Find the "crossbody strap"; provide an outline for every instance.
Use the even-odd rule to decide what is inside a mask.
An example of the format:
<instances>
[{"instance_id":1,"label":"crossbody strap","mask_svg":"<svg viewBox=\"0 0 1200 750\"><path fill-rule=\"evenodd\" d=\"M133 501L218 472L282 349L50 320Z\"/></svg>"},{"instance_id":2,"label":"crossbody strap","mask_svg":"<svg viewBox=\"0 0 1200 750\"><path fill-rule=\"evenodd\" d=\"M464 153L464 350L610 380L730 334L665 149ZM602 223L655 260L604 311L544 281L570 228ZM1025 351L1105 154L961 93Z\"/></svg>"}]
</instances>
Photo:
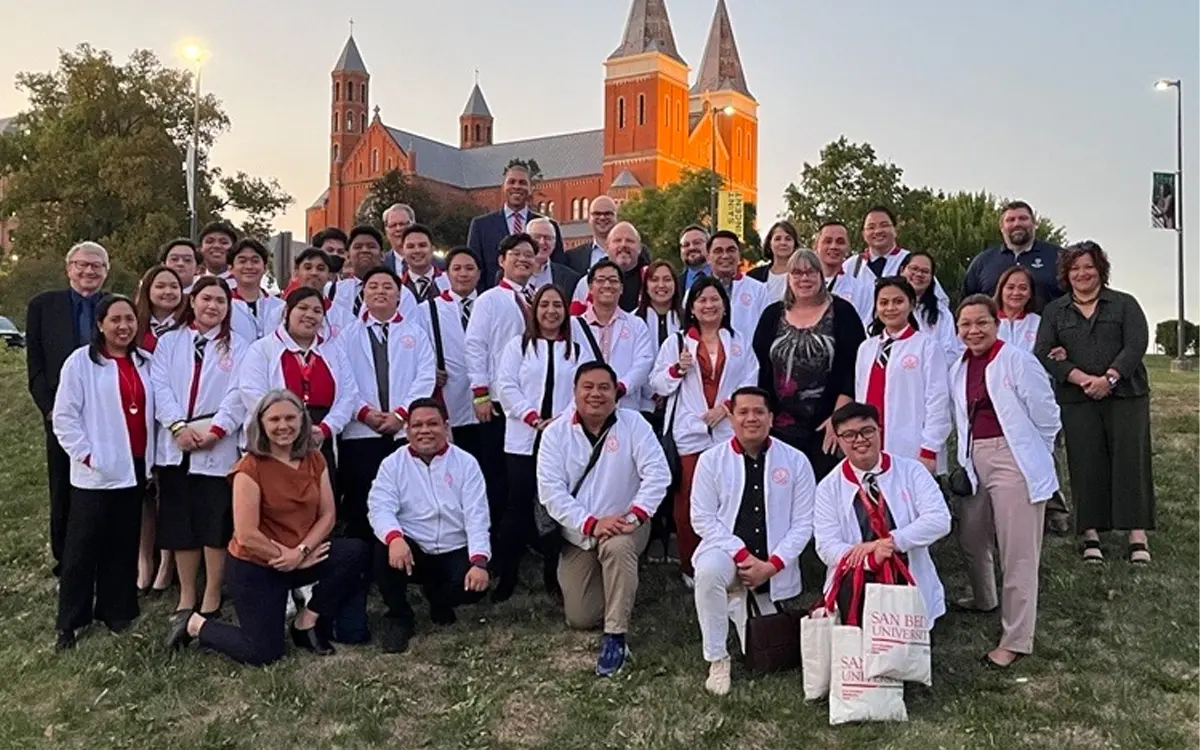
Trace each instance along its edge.
<instances>
[{"instance_id":1,"label":"crossbody strap","mask_svg":"<svg viewBox=\"0 0 1200 750\"><path fill-rule=\"evenodd\" d=\"M603 364L607 364L600 348L598 342L590 328L589 323L581 316L577 316L583 333L589 344L592 350L595 361Z\"/></svg>"},{"instance_id":2,"label":"crossbody strap","mask_svg":"<svg viewBox=\"0 0 1200 750\"><path fill-rule=\"evenodd\" d=\"M674 396L673 404L667 424L662 435L671 435L672 433L679 400L683 386L682 381ZM679 350L682 353L686 345L683 332L677 332Z\"/></svg>"},{"instance_id":3,"label":"crossbody strap","mask_svg":"<svg viewBox=\"0 0 1200 750\"><path fill-rule=\"evenodd\" d=\"M973 431L973 422L978 410L981 401L977 399L968 405L968 426L966 438L966 458L970 459L972 455Z\"/></svg>"},{"instance_id":4,"label":"crossbody strap","mask_svg":"<svg viewBox=\"0 0 1200 750\"><path fill-rule=\"evenodd\" d=\"M436 367L440 370L445 370L445 365L444 347L440 323L440 315L438 307L436 303L436 297L431 297L427 299L429 307L429 313L431 321L435 351Z\"/></svg>"},{"instance_id":5,"label":"crossbody strap","mask_svg":"<svg viewBox=\"0 0 1200 750\"><path fill-rule=\"evenodd\" d=\"M570 493L573 497L577 495L583 483L595 467L604 448L611 427L602 432L593 447L583 473L576 481Z\"/></svg>"}]
</instances>

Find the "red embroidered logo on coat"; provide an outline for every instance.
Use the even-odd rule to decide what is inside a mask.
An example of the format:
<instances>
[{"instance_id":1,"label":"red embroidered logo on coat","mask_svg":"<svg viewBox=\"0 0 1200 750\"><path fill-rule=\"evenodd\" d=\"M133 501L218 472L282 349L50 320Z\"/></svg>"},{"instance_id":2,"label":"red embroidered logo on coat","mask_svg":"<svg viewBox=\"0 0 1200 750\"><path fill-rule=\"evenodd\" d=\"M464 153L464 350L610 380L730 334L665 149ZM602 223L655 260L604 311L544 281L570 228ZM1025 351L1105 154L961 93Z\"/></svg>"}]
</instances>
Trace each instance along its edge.
<instances>
[{"instance_id":1,"label":"red embroidered logo on coat","mask_svg":"<svg viewBox=\"0 0 1200 750\"><path fill-rule=\"evenodd\" d=\"M1034 342L1036 339L1036 331L1029 330L1024 333L1025 340L1029 342Z\"/></svg>"},{"instance_id":2,"label":"red embroidered logo on coat","mask_svg":"<svg viewBox=\"0 0 1200 750\"><path fill-rule=\"evenodd\" d=\"M734 342L731 347L731 352L732 356L736 357L740 357L742 354L742 349L740 345Z\"/></svg>"},{"instance_id":3,"label":"red embroidered logo on coat","mask_svg":"<svg viewBox=\"0 0 1200 750\"><path fill-rule=\"evenodd\" d=\"M752 296L747 292L743 292L740 296L740 304L744 306L749 306L752 302Z\"/></svg>"},{"instance_id":4,"label":"red embroidered logo on coat","mask_svg":"<svg viewBox=\"0 0 1200 750\"><path fill-rule=\"evenodd\" d=\"M776 468L771 475L772 480L775 484L782 485L786 484L790 478L790 472L785 468Z\"/></svg>"},{"instance_id":5,"label":"red embroidered logo on coat","mask_svg":"<svg viewBox=\"0 0 1200 750\"><path fill-rule=\"evenodd\" d=\"M605 446L605 451L609 453L614 453L618 451L620 447L620 441L616 436L612 436L607 439Z\"/></svg>"},{"instance_id":6,"label":"red embroidered logo on coat","mask_svg":"<svg viewBox=\"0 0 1200 750\"><path fill-rule=\"evenodd\" d=\"M415 348L415 338L409 335L407 335L402 338L401 343L404 349L411 349Z\"/></svg>"},{"instance_id":7,"label":"red embroidered logo on coat","mask_svg":"<svg viewBox=\"0 0 1200 750\"><path fill-rule=\"evenodd\" d=\"M232 372L234 365L234 361L231 352L227 350L220 358L218 362L218 366L221 371L227 373Z\"/></svg>"},{"instance_id":8,"label":"red embroidered logo on coat","mask_svg":"<svg viewBox=\"0 0 1200 750\"><path fill-rule=\"evenodd\" d=\"M454 485L454 479L451 473L447 472L444 476L444 480L447 486L452 488Z\"/></svg>"},{"instance_id":9,"label":"red embroidered logo on coat","mask_svg":"<svg viewBox=\"0 0 1200 750\"><path fill-rule=\"evenodd\" d=\"M914 370L919 366L920 362L919 358L914 355L907 355L901 359L901 366L906 370Z\"/></svg>"},{"instance_id":10,"label":"red embroidered logo on coat","mask_svg":"<svg viewBox=\"0 0 1200 750\"><path fill-rule=\"evenodd\" d=\"M627 340L632 337L632 333L630 329L626 327L623 327L618 337L622 340Z\"/></svg>"}]
</instances>

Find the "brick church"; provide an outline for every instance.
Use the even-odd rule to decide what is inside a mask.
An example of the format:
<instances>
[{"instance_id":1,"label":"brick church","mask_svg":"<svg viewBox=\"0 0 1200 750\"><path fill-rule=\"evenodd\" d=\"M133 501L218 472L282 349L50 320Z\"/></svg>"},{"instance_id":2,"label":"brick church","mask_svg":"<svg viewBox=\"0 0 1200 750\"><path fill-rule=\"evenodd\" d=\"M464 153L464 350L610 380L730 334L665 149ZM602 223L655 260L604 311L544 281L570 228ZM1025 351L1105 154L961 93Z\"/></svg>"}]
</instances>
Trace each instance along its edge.
<instances>
[{"instance_id":1,"label":"brick church","mask_svg":"<svg viewBox=\"0 0 1200 750\"><path fill-rule=\"evenodd\" d=\"M502 172L511 159L535 160L542 173L530 202L541 212L561 222L566 245L577 244L589 235L586 222L590 200L606 194L619 201L642 188L664 185L678 179L683 168L715 168L732 189L743 191L746 202L756 202L758 104L749 90L724 0L718 0L703 56L694 80L678 51L664 0L633 0L623 37L617 49L605 60L603 128L506 142L494 142L494 117L478 83L471 92L459 121L457 147L382 122L378 107L370 109L371 78L353 36L348 39L331 73L330 185L306 212L307 237L332 224L348 229L374 181L394 168L414 176L436 193L466 197L485 211L500 207Z\"/></svg>"}]
</instances>

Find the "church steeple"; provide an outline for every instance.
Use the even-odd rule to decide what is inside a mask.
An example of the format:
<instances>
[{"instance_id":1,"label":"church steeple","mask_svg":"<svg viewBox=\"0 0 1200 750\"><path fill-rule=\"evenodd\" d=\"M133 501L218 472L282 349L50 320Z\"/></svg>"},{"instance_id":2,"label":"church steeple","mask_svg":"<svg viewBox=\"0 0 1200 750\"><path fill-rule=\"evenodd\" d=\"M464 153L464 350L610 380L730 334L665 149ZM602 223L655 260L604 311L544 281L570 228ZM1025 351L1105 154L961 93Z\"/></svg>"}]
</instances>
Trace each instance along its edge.
<instances>
[{"instance_id":1,"label":"church steeple","mask_svg":"<svg viewBox=\"0 0 1200 750\"><path fill-rule=\"evenodd\" d=\"M679 62L684 63L677 50L672 29L664 0L633 0L621 45L610 55L609 60L654 52L663 54Z\"/></svg>"},{"instance_id":2,"label":"church steeple","mask_svg":"<svg viewBox=\"0 0 1200 750\"><path fill-rule=\"evenodd\" d=\"M343 226L350 217L343 216L343 209L353 211L354 207L342 205L343 166L369 126L369 74L351 32L331 73L330 167L331 183L327 213L329 223Z\"/></svg>"},{"instance_id":3,"label":"church steeple","mask_svg":"<svg viewBox=\"0 0 1200 750\"><path fill-rule=\"evenodd\" d=\"M717 5L695 84L691 89L692 94L723 91L733 91L753 100L753 96L748 89L744 71L733 33L732 26L724 0L718 0Z\"/></svg>"},{"instance_id":4,"label":"church steeple","mask_svg":"<svg viewBox=\"0 0 1200 750\"><path fill-rule=\"evenodd\" d=\"M477 80L460 117L460 148L466 149L492 145L493 141L493 117Z\"/></svg>"}]
</instances>

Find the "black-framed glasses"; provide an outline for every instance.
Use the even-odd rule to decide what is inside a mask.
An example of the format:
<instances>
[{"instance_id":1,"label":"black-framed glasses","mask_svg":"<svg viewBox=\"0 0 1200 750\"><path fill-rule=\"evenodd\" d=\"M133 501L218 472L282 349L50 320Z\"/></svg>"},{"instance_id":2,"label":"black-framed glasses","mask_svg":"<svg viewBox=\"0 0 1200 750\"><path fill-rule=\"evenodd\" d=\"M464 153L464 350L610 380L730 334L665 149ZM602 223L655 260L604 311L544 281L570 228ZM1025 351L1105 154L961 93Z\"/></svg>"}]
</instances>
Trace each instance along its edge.
<instances>
[{"instance_id":1,"label":"black-framed glasses","mask_svg":"<svg viewBox=\"0 0 1200 750\"><path fill-rule=\"evenodd\" d=\"M870 440L878 434L879 430L877 426L867 426L857 430L847 430L837 433L837 439L850 443L857 442L859 439Z\"/></svg>"}]
</instances>

